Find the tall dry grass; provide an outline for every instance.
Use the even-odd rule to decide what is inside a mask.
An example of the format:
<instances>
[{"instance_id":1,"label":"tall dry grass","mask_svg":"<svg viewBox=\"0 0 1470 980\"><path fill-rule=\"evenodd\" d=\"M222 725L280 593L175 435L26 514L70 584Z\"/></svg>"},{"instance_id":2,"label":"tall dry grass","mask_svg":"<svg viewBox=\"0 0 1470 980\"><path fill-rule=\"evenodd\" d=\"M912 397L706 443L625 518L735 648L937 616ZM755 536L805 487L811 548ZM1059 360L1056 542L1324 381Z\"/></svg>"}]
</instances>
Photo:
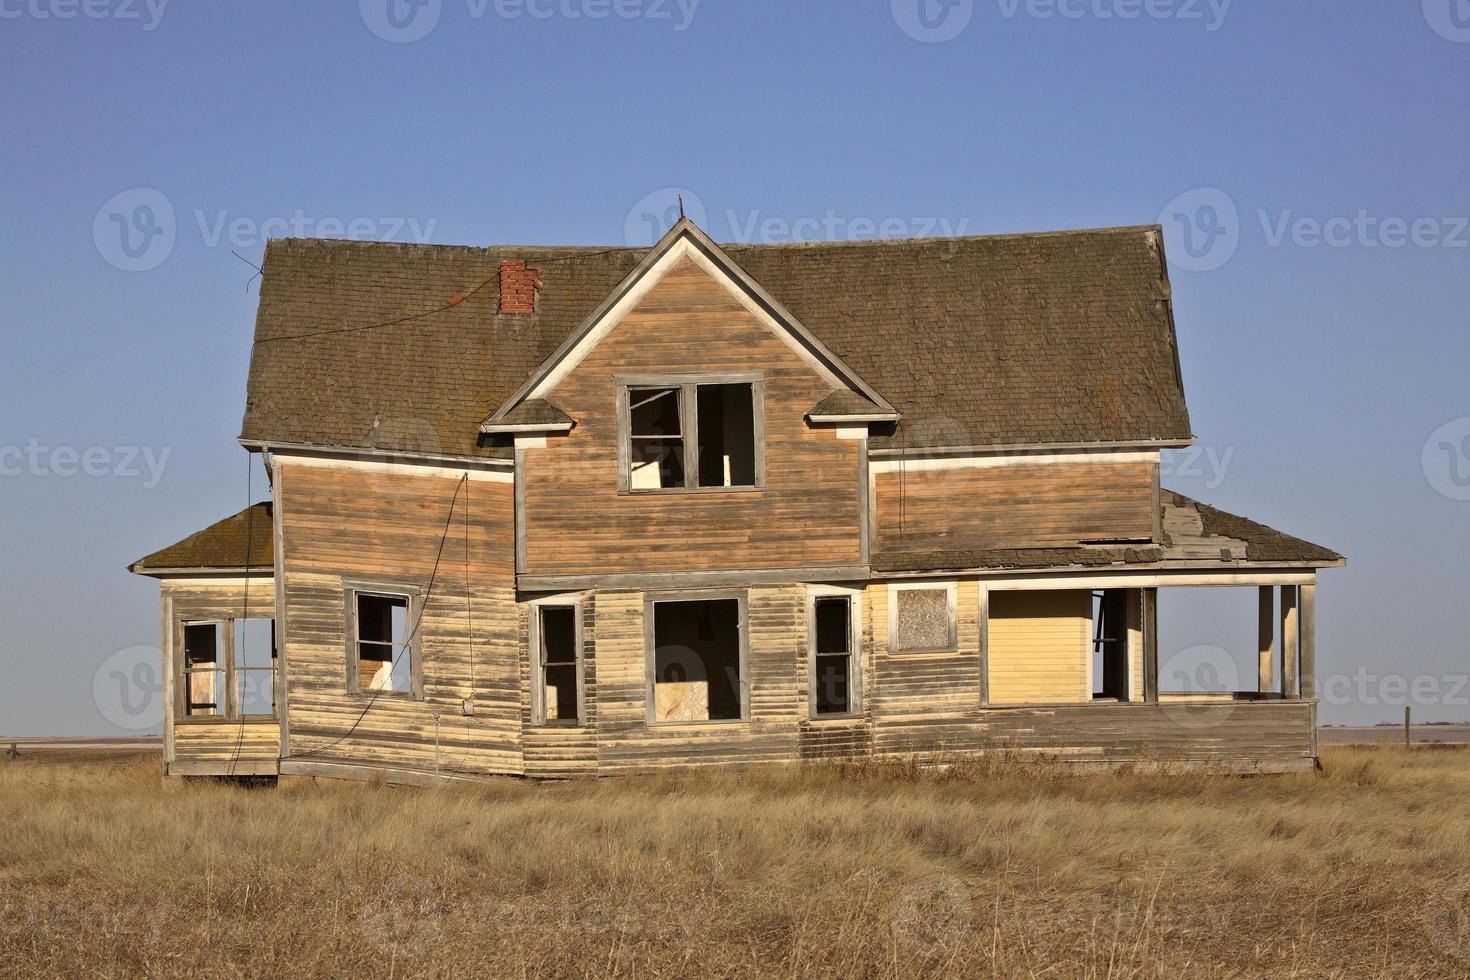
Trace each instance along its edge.
<instances>
[{"instance_id":1,"label":"tall dry grass","mask_svg":"<svg viewBox=\"0 0 1470 980\"><path fill-rule=\"evenodd\" d=\"M7 975L630 976L1464 976L1470 973L1470 752L1334 749L1322 774L1250 779L1188 775L1067 775L1043 766L925 770L898 765L536 785L511 781L439 791L329 782L264 789L162 780L153 764L0 764L0 970Z\"/></svg>"}]
</instances>

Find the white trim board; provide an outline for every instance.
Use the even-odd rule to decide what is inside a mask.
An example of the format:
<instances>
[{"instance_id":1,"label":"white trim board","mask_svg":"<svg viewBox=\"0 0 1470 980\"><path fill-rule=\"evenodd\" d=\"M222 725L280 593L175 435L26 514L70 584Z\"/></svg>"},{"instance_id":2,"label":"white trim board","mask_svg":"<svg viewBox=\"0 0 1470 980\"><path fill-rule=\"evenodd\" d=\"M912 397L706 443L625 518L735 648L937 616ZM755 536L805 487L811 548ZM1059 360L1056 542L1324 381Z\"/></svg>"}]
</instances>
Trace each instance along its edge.
<instances>
[{"instance_id":1,"label":"white trim board","mask_svg":"<svg viewBox=\"0 0 1470 980\"><path fill-rule=\"evenodd\" d=\"M272 455L273 465L311 466L316 468L349 470L382 475L403 475L427 477L459 478L466 476L473 482L513 484L514 478L511 470L488 470L469 468L456 468L426 463L394 462L334 458L275 451Z\"/></svg>"},{"instance_id":2,"label":"white trim board","mask_svg":"<svg viewBox=\"0 0 1470 980\"><path fill-rule=\"evenodd\" d=\"M1100 450L1092 452L1059 454L1006 454L975 456L961 456L915 459L877 458L870 461L870 470L875 473L916 473L974 468L1000 468L1052 465L1089 466L1139 463L1156 465L1161 461L1158 451L1114 451Z\"/></svg>"}]
</instances>

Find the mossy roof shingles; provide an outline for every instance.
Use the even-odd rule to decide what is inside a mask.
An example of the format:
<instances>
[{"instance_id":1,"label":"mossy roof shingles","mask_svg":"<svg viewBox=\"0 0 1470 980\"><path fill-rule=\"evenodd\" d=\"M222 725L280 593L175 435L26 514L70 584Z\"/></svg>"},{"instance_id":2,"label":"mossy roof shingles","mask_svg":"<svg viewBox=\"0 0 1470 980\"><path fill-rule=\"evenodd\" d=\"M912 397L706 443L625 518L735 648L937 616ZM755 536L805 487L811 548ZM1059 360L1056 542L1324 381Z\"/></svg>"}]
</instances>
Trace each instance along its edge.
<instances>
[{"instance_id":1,"label":"mossy roof shingles","mask_svg":"<svg viewBox=\"0 0 1470 980\"><path fill-rule=\"evenodd\" d=\"M1024 235L834 243L724 246L729 256L904 415L896 433L874 437L873 448L1182 440L1190 437L1157 227ZM504 455L509 451L480 445L479 427L643 259L648 250L627 248L471 247L285 239L272 241L266 251L242 438L251 442L349 447L460 455ZM506 259L526 259L544 282L533 315L498 314L498 266Z\"/></svg>"},{"instance_id":2,"label":"mossy roof shingles","mask_svg":"<svg viewBox=\"0 0 1470 980\"><path fill-rule=\"evenodd\" d=\"M138 560L129 567L130 571L141 574L155 574L164 571L241 570L248 568L271 568L274 563L273 536L273 506L270 501L257 503L239 513L223 519L167 547Z\"/></svg>"}]
</instances>

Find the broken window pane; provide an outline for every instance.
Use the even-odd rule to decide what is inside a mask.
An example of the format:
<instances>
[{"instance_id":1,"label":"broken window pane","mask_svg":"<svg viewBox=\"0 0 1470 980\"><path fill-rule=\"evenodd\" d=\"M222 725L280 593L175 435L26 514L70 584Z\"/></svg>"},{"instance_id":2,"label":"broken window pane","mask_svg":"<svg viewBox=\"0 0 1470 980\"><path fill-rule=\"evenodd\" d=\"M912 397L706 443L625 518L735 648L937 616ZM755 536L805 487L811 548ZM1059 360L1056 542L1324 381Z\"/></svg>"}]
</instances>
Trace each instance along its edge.
<instances>
[{"instance_id":1,"label":"broken window pane","mask_svg":"<svg viewBox=\"0 0 1470 980\"><path fill-rule=\"evenodd\" d=\"M954 642L948 589L900 589L895 594L896 610L893 649L900 651L946 651L953 648Z\"/></svg>"},{"instance_id":2,"label":"broken window pane","mask_svg":"<svg viewBox=\"0 0 1470 980\"><path fill-rule=\"evenodd\" d=\"M682 390L676 387L664 388L629 388L630 476L630 489L655 489L681 487L685 486L684 455L681 410Z\"/></svg>"},{"instance_id":3,"label":"broken window pane","mask_svg":"<svg viewBox=\"0 0 1470 980\"><path fill-rule=\"evenodd\" d=\"M697 387L698 485L702 487L748 487L756 484L755 461L756 454L752 384L710 384Z\"/></svg>"},{"instance_id":4,"label":"broken window pane","mask_svg":"<svg viewBox=\"0 0 1470 980\"><path fill-rule=\"evenodd\" d=\"M409 646L408 597L397 595L358 593L356 599L359 683L359 690L412 693L412 654Z\"/></svg>"},{"instance_id":5,"label":"broken window pane","mask_svg":"<svg viewBox=\"0 0 1470 980\"><path fill-rule=\"evenodd\" d=\"M540 658L542 685L542 707L545 723L577 723L579 719L578 698L576 608L572 606L542 606L540 610Z\"/></svg>"},{"instance_id":6,"label":"broken window pane","mask_svg":"<svg viewBox=\"0 0 1470 980\"><path fill-rule=\"evenodd\" d=\"M658 602L653 605L655 658L654 715L655 721L741 720L743 679L740 672L741 627L738 601L734 599Z\"/></svg>"},{"instance_id":7,"label":"broken window pane","mask_svg":"<svg viewBox=\"0 0 1470 980\"><path fill-rule=\"evenodd\" d=\"M271 716L274 712L274 622L270 619L250 619L234 621L234 643L236 696L239 714L243 716Z\"/></svg>"},{"instance_id":8,"label":"broken window pane","mask_svg":"<svg viewBox=\"0 0 1470 980\"><path fill-rule=\"evenodd\" d=\"M223 717L225 713L225 666L223 654L223 637L219 624L189 624L184 626L184 714L191 717Z\"/></svg>"}]
</instances>

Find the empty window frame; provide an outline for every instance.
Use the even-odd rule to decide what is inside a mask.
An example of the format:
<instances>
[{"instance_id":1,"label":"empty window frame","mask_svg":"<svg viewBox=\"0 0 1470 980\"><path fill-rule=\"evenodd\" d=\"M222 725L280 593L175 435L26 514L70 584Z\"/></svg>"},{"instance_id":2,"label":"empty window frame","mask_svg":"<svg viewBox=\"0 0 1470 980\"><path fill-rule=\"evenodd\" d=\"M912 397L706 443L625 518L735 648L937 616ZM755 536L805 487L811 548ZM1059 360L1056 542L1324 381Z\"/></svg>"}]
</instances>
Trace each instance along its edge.
<instances>
[{"instance_id":1,"label":"empty window frame","mask_svg":"<svg viewBox=\"0 0 1470 980\"><path fill-rule=\"evenodd\" d=\"M227 716L227 659L225 647L225 622L210 622L206 623L184 623L182 629L183 647L181 715L188 718L223 718Z\"/></svg>"},{"instance_id":2,"label":"empty window frame","mask_svg":"<svg viewBox=\"0 0 1470 980\"><path fill-rule=\"evenodd\" d=\"M956 618L956 585L952 583L928 584L889 585L889 649L896 653L952 652L958 649Z\"/></svg>"},{"instance_id":3,"label":"empty window frame","mask_svg":"<svg viewBox=\"0 0 1470 980\"><path fill-rule=\"evenodd\" d=\"M536 725L575 726L583 723L583 684L582 615L580 603L552 600L532 606L532 648L535 653L534 678L534 710Z\"/></svg>"},{"instance_id":4,"label":"empty window frame","mask_svg":"<svg viewBox=\"0 0 1470 980\"><path fill-rule=\"evenodd\" d=\"M652 723L692 723L748 720L749 716L748 647L745 595L650 599L644 604L648 643L648 720Z\"/></svg>"},{"instance_id":5,"label":"empty window frame","mask_svg":"<svg viewBox=\"0 0 1470 980\"><path fill-rule=\"evenodd\" d=\"M753 489L764 487L763 423L763 384L758 376L721 376L701 379L683 378L647 382L620 381L620 490L628 492Z\"/></svg>"},{"instance_id":6,"label":"empty window frame","mask_svg":"<svg viewBox=\"0 0 1470 980\"><path fill-rule=\"evenodd\" d=\"M233 636L232 654L234 681L235 707L240 717L269 717L274 715L274 669L276 656L273 619L236 619L233 623Z\"/></svg>"},{"instance_id":7,"label":"empty window frame","mask_svg":"<svg viewBox=\"0 0 1470 980\"><path fill-rule=\"evenodd\" d=\"M860 713L861 669L858 653L860 632L859 600L857 593L821 590L808 594L808 639L810 710L813 717L837 717Z\"/></svg>"},{"instance_id":8,"label":"empty window frame","mask_svg":"<svg viewBox=\"0 0 1470 980\"><path fill-rule=\"evenodd\" d=\"M414 593L406 590L359 587L348 589L349 639L348 662L348 688L350 693L377 696L385 694L407 696L417 698L421 696L421 685L413 632L417 605Z\"/></svg>"}]
</instances>

